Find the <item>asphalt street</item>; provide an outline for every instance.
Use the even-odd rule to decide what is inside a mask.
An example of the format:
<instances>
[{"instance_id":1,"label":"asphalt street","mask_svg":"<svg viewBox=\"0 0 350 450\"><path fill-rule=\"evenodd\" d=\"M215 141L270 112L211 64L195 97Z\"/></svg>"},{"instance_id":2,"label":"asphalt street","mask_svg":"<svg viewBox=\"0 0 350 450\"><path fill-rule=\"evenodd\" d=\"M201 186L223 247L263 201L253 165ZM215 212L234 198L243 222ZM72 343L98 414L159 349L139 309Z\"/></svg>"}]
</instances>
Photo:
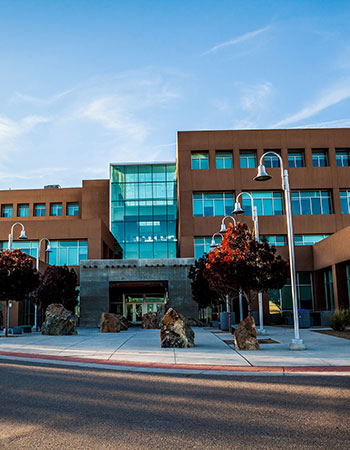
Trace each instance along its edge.
<instances>
[{"instance_id":1,"label":"asphalt street","mask_svg":"<svg viewBox=\"0 0 350 450\"><path fill-rule=\"evenodd\" d=\"M0 449L219 449L331 449L350 449L350 377L340 376L311 376L271 377L261 376L225 377L118 372L71 367L2 361L0 365L1 398L0 403Z\"/></svg>"}]
</instances>

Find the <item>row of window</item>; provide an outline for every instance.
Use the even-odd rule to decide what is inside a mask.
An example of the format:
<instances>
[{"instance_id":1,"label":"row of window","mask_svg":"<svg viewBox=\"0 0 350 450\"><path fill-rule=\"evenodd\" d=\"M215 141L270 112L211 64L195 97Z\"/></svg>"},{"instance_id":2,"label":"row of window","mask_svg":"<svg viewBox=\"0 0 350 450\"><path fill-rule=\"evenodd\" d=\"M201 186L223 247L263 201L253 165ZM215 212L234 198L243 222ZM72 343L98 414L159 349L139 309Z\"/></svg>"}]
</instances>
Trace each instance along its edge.
<instances>
[{"instance_id":1,"label":"row of window","mask_svg":"<svg viewBox=\"0 0 350 450\"><path fill-rule=\"evenodd\" d=\"M206 253L209 253L212 240L212 237L194 237L194 255L197 259L201 257ZM313 245L318 242L328 237L328 234L319 234L315 235L294 235L294 242L295 246ZM267 235L262 237L266 238L267 242L272 246L285 246L287 241L286 236L284 235ZM222 238L216 235L215 240L216 244L220 244Z\"/></svg>"},{"instance_id":2,"label":"row of window","mask_svg":"<svg viewBox=\"0 0 350 450\"><path fill-rule=\"evenodd\" d=\"M194 217L213 217L218 216L231 215L234 208L234 192L198 192L193 194L193 213ZM319 190L317 191L294 191L291 193L292 211L294 215L309 215L332 214L333 210L332 204L331 191L327 190ZM256 192L250 192L253 198L253 202L257 209L258 216L284 215L283 198L282 192L278 191L268 192L266 191ZM342 214L350 214L350 190L340 190L341 210ZM244 215L251 216L252 214L250 197L242 195L242 204L244 211Z\"/></svg>"},{"instance_id":3,"label":"row of window","mask_svg":"<svg viewBox=\"0 0 350 450\"><path fill-rule=\"evenodd\" d=\"M199 152L195 151L191 153L191 165L193 170L200 170L209 169L209 151L203 151ZM228 151L217 150L216 153L216 169L233 169L233 154L232 150ZM253 168L257 167L257 154L256 150L240 150L240 168ZM305 157L303 149L295 149L291 150L288 150L288 164L290 168L294 168L305 167ZM313 167L325 167L329 166L329 162L328 149L314 149L312 152L312 161ZM336 161L338 167L350 167L350 149L336 149ZM264 163L265 167L270 168L280 167L280 162L278 157L273 155L267 155L264 159ZM266 150L263 152L273 151L276 153L280 154L280 149L273 149L271 150Z\"/></svg>"},{"instance_id":4,"label":"row of window","mask_svg":"<svg viewBox=\"0 0 350 450\"><path fill-rule=\"evenodd\" d=\"M66 210L66 216L79 216L79 202L73 202L67 203ZM38 217L42 217L46 216L46 203L35 203L33 207L33 216ZM50 203L49 216L62 216L62 203ZM8 218L13 217L13 213L14 213L12 204L2 204L1 207L1 217L5 217ZM17 204L17 217L29 217L29 204Z\"/></svg>"},{"instance_id":5,"label":"row of window","mask_svg":"<svg viewBox=\"0 0 350 450\"><path fill-rule=\"evenodd\" d=\"M47 262L52 265L79 265L81 260L88 260L88 240L51 240L50 243L51 252L47 252ZM38 241L13 241L13 249L17 248L35 258L38 256ZM0 251L7 249L8 243L5 241L0 242ZM41 255L44 250L41 248Z\"/></svg>"}]
</instances>

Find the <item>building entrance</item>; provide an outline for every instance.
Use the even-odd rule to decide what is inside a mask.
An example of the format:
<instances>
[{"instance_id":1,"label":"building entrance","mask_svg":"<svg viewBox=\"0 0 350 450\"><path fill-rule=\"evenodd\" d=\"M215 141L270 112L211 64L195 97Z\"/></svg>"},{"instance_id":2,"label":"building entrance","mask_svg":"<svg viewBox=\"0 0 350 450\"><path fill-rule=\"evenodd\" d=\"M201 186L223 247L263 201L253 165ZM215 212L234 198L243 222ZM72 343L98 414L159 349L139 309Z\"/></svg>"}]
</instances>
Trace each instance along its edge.
<instances>
[{"instance_id":1,"label":"building entrance","mask_svg":"<svg viewBox=\"0 0 350 450\"><path fill-rule=\"evenodd\" d=\"M151 282L116 282L110 283L110 312L124 315L131 324L141 324L143 315L149 312L158 312L162 305L166 302L168 295L167 282L163 281Z\"/></svg>"},{"instance_id":2,"label":"building entrance","mask_svg":"<svg viewBox=\"0 0 350 450\"><path fill-rule=\"evenodd\" d=\"M142 320L142 315L151 312L158 312L160 308L164 303L166 299L165 294L161 295L147 295L145 294L141 296L139 295L124 295L124 315L130 323L141 324Z\"/></svg>"}]
</instances>

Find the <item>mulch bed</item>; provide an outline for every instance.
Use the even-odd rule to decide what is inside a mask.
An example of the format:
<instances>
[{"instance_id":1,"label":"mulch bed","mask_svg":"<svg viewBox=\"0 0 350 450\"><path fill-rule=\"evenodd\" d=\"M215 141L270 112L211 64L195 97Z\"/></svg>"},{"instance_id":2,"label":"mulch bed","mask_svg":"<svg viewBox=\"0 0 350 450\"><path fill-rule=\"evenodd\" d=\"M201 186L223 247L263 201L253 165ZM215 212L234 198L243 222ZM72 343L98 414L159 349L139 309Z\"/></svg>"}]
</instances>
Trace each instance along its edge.
<instances>
[{"instance_id":1,"label":"mulch bed","mask_svg":"<svg viewBox=\"0 0 350 450\"><path fill-rule=\"evenodd\" d=\"M349 330L345 331L326 330L325 330L311 330L314 332L325 334L345 339L350 340L350 332Z\"/></svg>"}]
</instances>

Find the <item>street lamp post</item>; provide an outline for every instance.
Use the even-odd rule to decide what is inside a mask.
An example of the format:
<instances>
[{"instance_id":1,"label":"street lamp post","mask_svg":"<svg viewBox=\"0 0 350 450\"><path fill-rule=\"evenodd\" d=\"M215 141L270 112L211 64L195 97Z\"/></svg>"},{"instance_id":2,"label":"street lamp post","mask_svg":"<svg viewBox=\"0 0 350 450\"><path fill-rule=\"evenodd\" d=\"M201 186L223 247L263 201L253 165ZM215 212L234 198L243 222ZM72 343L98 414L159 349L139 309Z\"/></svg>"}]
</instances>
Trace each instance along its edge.
<instances>
[{"instance_id":1,"label":"street lamp post","mask_svg":"<svg viewBox=\"0 0 350 450\"><path fill-rule=\"evenodd\" d=\"M19 224L22 228L20 235L18 239L24 240L27 239L23 223L17 222L11 226L9 237L8 240L8 250L11 251L12 249L13 237L13 233L14 227ZM10 308L12 305L12 303L8 302L7 309L6 331L6 335L8 334L10 326Z\"/></svg>"},{"instance_id":2,"label":"street lamp post","mask_svg":"<svg viewBox=\"0 0 350 450\"><path fill-rule=\"evenodd\" d=\"M271 176L267 174L263 161L266 155L274 155L279 159L281 167L282 188L284 192L287 226L288 241L290 262L291 287L293 307L294 331L294 337L289 346L289 350L304 350L306 347L302 338L300 338L298 308L298 300L296 279L294 243L291 202L289 182L288 170L283 168L283 161L281 157L277 152L269 151L262 155L259 162L258 173L254 180L257 181L266 181L272 178Z\"/></svg>"},{"instance_id":3,"label":"street lamp post","mask_svg":"<svg viewBox=\"0 0 350 450\"><path fill-rule=\"evenodd\" d=\"M42 242L45 241L47 242L47 246L45 252L45 253L49 253L52 251L50 246L50 242L48 238L43 238L39 240L38 247L38 251L36 259L36 269L39 273L39 271L40 251ZM35 303L34 307L35 307L34 319L34 323L33 330L38 331L38 319L37 321L38 315L38 307L36 303Z\"/></svg>"},{"instance_id":4,"label":"street lamp post","mask_svg":"<svg viewBox=\"0 0 350 450\"><path fill-rule=\"evenodd\" d=\"M219 233L215 233L212 238L212 245L214 242L214 248L215 246L215 240L214 238L216 234L220 234L223 239L223 235L220 233L225 233L227 228L226 229L225 221L227 218L231 219L236 228L237 224L235 218L231 216L227 215L222 218L222 219L220 231ZM228 295L226 295L226 308L229 315L228 317L229 331L230 333L231 331L231 312L232 308L231 306L231 302Z\"/></svg>"},{"instance_id":5,"label":"street lamp post","mask_svg":"<svg viewBox=\"0 0 350 450\"><path fill-rule=\"evenodd\" d=\"M243 214L244 210L239 202L239 198L243 196L243 194L247 195L251 200L252 216L253 223L254 225L254 229L255 239L259 242L260 239L259 232L257 208L254 204L252 195L248 192L242 192L237 195L235 203L235 207L233 213L236 214ZM259 325L258 334L263 335L267 334L264 328L263 323L263 302L262 293L258 292L259 319Z\"/></svg>"}]
</instances>

